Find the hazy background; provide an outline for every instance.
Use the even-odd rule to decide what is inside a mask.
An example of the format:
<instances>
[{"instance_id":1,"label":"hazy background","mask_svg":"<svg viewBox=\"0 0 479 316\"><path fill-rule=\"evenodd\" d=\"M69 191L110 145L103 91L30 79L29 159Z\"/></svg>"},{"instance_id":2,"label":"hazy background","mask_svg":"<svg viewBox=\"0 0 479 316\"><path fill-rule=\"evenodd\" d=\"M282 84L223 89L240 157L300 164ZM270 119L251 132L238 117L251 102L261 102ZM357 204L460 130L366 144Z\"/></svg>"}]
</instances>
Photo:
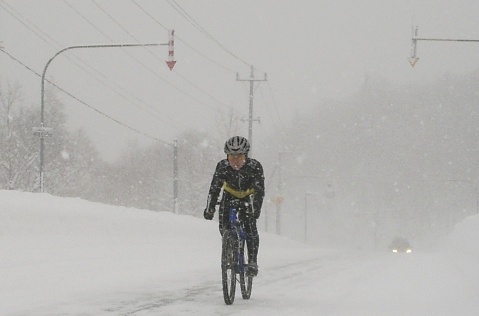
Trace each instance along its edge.
<instances>
[{"instance_id":1,"label":"hazy background","mask_svg":"<svg viewBox=\"0 0 479 316\"><path fill-rule=\"evenodd\" d=\"M167 47L121 49L117 48L73 50L58 56L49 67L47 77L88 104L149 135L170 141L183 129L193 127L214 132L222 117L232 109L241 117L247 118L249 85L235 81L237 71L243 80L249 77L251 64L257 69L256 77L260 79L267 72L269 82L260 84L256 91L254 117L260 117L262 127L267 131L287 123L294 111L303 111L316 106L321 99L342 98L359 89L366 78L377 77L394 84L411 84L430 81L448 72L463 73L477 66L477 48L475 44L453 43L418 43L419 62L414 69L408 63L412 25L419 25L419 36L455 38L476 38L479 22L476 15L479 5L476 1L387 1L363 1L359 3L345 1L176 1L212 38L206 36L171 5L174 1L1 1L0 38L7 51L41 74L46 63L59 50L69 46L117 43L160 43L168 41L167 29L174 28L176 32L175 55L177 63L172 73L163 62L167 59ZM67 96L61 95L69 112L72 127L85 127L106 156L112 160L128 139L140 137ZM1 56L1 78L20 81L28 86L28 96L32 103L40 103L40 79L6 56ZM268 142L270 137L255 123L257 141ZM245 122L241 129L248 130Z\"/></svg>"},{"instance_id":2,"label":"hazy background","mask_svg":"<svg viewBox=\"0 0 479 316\"><path fill-rule=\"evenodd\" d=\"M476 90L479 47L475 43L439 42L419 42L417 55L420 59L413 69L409 64L412 25L419 25L419 37L479 39L479 2L470 1L266 1L24 1L0 1L0 39L7 52L38 73L55 53L68 46L119 43L167 43L167 29L175 28L175 69L170 72L166 66L168 47L84 49L68 51L57 57L48 68L47 78L85 103L61 92L57 93L68 115L69 129L83 128L107 161L114 162L133 140L145 146L153 143L151 136L169 144L185 130L196 130L223 140L232 132L247 135L248 103L249 85L235 78L249 79L251 65L255 67L255 78L263 79L266 72L268 81L255 85L254 118L260 117L260 123L254 122L254 154L265 166L269 198L282 194L283 233L302 240L306 222L311 241L332 240L341 241L346 231L359 243L386 243L392 235L424 236L426 232L446 231L455 221L477 210L477 137ZM40 78L5 54L0 54L0 79L22 83L25 102L40 107ZM265 205L264 227L270 229L276 222L276 206L268 199ZM214 160L222 157L221 145L210 152ZM84 103L104 113L100 115ZM136 133L112 119L140 132Z\"/></svg>"}]
</instances>

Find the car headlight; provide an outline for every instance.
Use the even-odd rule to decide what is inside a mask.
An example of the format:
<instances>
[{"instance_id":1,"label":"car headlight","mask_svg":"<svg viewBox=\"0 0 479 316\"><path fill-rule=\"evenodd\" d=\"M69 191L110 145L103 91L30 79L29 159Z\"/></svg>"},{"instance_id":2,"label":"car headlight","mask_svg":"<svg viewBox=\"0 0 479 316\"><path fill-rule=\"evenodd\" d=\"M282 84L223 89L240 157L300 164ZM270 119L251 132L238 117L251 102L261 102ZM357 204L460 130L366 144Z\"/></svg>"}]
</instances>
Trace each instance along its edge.
<instances>
[{"instance_id":1,"label":"car headlight","mask_svg":"<svg viewBox=\"0 0 479 316\"><path fill-rule=\"evenodd\" d=\"M407 253L411 253L413 251L411 249L407 249L406 252Z\"/></svg>"},{"instance_id":2,"label":"car headlight","mask_svg":"<svg viewBox=\"0 0 479 316\"><path fill-rule=\"evenodd\" d=\"M397 253L399 251L397 249L393 249L392 251L393 253Z\"/></svg>"}]
</instances>

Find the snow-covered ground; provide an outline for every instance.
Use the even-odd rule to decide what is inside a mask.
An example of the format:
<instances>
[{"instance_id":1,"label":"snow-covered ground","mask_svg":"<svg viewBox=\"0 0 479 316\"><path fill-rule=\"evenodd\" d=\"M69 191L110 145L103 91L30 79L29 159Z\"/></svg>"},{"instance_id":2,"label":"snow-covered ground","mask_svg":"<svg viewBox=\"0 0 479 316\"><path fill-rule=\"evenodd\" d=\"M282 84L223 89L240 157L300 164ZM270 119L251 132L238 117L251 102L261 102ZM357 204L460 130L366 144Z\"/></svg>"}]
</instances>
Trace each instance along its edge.
<instances>
[{"instance_id":1,"label":"snow-covered ground","mask_svg":"<svg viewBox=\"0 0 479 316\"><path fill-rule=\"evenodd\" d=\"M252 299L244 300L238 294L234 305L228 306L223 303L219 261L221 244L216 222L168 213L109 206L82 200L11 191L0 191L0 315L335 315L477 315L479 310L479 216L470 217L460 223L443 244L427 251L418 249L410 255L346 250L313 248L276 236L262 233L259 262L260 274L254 281Z\"/></svg>"}]
</instances>

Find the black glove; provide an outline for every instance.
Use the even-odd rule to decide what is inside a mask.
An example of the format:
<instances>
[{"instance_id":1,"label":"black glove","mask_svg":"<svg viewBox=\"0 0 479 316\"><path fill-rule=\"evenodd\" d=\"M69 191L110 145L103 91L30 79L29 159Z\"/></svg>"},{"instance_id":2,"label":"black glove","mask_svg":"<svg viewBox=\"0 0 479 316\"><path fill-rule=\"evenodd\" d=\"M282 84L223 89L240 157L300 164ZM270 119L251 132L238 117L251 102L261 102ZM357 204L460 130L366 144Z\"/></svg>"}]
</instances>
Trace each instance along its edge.
<instances>
[{"instance_id":1,"label":"black glove","mask_svg":"<svg viewBox=\"0 0 479 316\"><path fill-rule=\"evenodd\" d=\"M210 209L206 208L204 211L204 218L207 220L212 220L214 216L215 210L216 209Z\"/></svg>"}]
</instances>

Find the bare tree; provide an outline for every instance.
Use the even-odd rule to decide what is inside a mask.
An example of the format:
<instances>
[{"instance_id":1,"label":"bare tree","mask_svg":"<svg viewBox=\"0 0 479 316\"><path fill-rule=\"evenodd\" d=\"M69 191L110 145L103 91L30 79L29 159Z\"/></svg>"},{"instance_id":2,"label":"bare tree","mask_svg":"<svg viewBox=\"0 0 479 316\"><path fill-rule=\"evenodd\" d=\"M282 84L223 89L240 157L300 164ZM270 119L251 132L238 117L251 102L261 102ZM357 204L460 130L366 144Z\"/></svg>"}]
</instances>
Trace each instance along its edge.
<instances>
[{"instance_id":1,"label":"bare tree","mask_svg":"<svg viewBox=\"0 0 479 316\"><path fill-rule=\"evenodd\" d=\"M39 112L37 107L30 107L23 104L21 88L18 84L13 85L9 84L5 89L0 84L0 188L16 190L35 191L38 187L39 138L34 137L32 131L34 126L39 126ZM45 191L53 194L73 196L81 196L85 182L91 171L94 162L98 161L98 153L90 141L81 130L73 134L66 129L66 116L63 111L63 106L52 91L47 91L45 111L46 124L54 129L54 136L45 140Z\"/></svg>"},{"instance_id":2,"label":"bare tree","mask_svg":"<svg viewBox=\"0 0 479 316\"><path fill-rule=\"evenodd\" d=\"M199 215L205 207L208 190L216 164L221 158L217 154L222 152L222 143L219 143L213 136L203 133L199 133L196 131L185 131L179 138L179 188L180 212L184 214Z\"/></svg>"},{"instance_id":3,"label":"bare tree","mask_svg":"<svg viewBox=\"0 0 479 316\"><path fill-rule=\"evenodd\" d=\"M38 156L37 152L33 151L35 143L31 133L34 114L32 110L27 108L22 105L21 90L18 84L10 85L9 83L5 89L0 83L0 123L0 163L0 175L2 180L0 183L0 188L7 189L21 189L31 191L34 186L34 173L33 166Z\"/></svg>"}]
</instances>

